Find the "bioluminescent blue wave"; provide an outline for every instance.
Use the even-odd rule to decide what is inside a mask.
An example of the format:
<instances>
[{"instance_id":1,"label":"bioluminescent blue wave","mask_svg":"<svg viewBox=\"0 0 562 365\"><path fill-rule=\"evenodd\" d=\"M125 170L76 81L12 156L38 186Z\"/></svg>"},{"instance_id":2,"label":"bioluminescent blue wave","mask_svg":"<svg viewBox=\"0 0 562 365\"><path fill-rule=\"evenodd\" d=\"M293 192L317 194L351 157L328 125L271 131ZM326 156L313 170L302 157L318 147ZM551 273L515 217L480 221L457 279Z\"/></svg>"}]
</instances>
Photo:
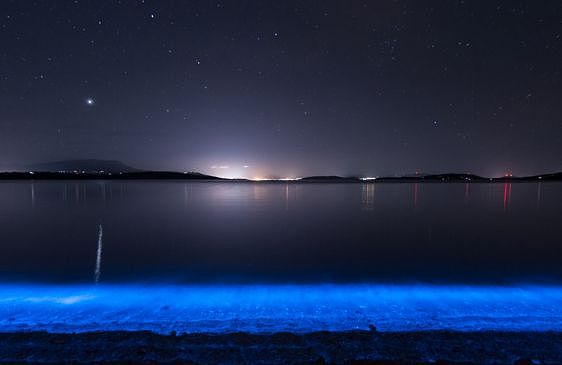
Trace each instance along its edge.
<instances>
[{"instance_id":1,"label":"bioluminescent blue wave","mask_svg":"<svg viewBox=\"0 0 562 365\"><path fill-rule=\"evenodd\" d=\"M205 332L218 333L236 331L259 332L273 332L280 331L307 332L321 330L341 331L367 328L371 323L382 331L439 330L474 331L487 330L532 331L562 330L562 287L531 286L522 287L432 286L398 285L314 285L182 286L145 286L123 285L72 286L2 285L0 289L0 332L15 331L44 330L55 332L74 332L104 330L149 330L164 334L173 330L180 332Z\"/></svg>"}]
</instances>

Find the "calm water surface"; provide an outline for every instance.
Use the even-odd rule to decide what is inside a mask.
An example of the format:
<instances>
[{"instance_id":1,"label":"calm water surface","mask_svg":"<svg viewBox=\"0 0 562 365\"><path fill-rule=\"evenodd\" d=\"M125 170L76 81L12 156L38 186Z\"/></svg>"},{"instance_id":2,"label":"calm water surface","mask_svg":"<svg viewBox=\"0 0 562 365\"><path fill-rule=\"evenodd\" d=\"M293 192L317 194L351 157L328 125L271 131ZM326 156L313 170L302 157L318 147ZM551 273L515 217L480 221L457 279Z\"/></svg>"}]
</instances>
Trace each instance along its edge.
<instances>
[{"instance_id":1,"label":"calm water surface","mask_svg":"<svg viewBox=\"0 0 562 365\"><path fill-rule=\"evenodd\" d=\"M225 333L235 331L264 332L368 329L372 324L382 331L451 330L562 331L562 223L562 184L312 184L143 182L0 182L0 332L42 330L56 332L115 330L136 330Z\"/></svg>"},{"instance_id":2,"label":"calm water surface","mask_svg":"<svg viewBox=\"0 0 562 365\"><path fill-rule=\"evenodd\" d=\"M561 283L562 277L562 183L489 184L485 183L419 184L339 184L164 182L46 182L0 182L0 278L1 282L58 283L221 283L280 284L311 283L444 283L458 284Z\"/></svg>"}]
</instances>

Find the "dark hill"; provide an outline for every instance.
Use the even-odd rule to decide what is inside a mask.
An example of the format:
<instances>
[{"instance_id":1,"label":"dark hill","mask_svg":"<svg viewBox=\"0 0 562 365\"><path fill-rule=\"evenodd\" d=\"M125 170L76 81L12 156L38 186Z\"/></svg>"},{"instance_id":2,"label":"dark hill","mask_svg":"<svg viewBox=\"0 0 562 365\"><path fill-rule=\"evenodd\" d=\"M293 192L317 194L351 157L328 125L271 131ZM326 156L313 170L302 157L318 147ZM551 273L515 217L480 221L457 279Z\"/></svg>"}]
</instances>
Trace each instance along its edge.
<instances>
[{"instance_id":1,"label":"dark hill","mask_svg":"<svg viewBox=\"0 0 562 365\"><path fill-rule=\"evenodd\" d=\"M555 173L550 173L539 175L517 177L515 176L505 176L492 179L497 182L524 181L562 181L562 172Z\"/></svg>"},{"instance_id":2,"label":"dark hill","mask_svg":"<svg viewBox=\"0 0 562 365\"><path fill-rule=\"evenodd\" d=\"M6 172L0 173L0 180L223 180L217 177L194 172L179 172L157 171L120 172L115 173L109 172L83 172L79 171L75 172L61 172L40 171L36 172Z\"/></svg>"},{"instance_id":3,"label":"dark hill","mask_svg":"<svg viewBox=\"0 0 562 365\"><path fill-rule=\"evenodd\" d=\"M78 159L76 160L65 160L41 163L30 165L26 168L33 171L51 172L62 171L75 171L96 172L100 171L116 173L121 172L137 172L141 170L129 166L119 161L115 160L82 159Z\"/></svg>"},{"instance_id":4,"label":"dark hill","mask_svg":"<svg viewBox=\"0 0 562 365\"><path fill-rule=\"evenodd\" d=\"M196 172L185 172L163 171L140 171L138 172L130 172L119 174L118 173L117 178L128 179L192 179L199 180L223 180L220 178L215 176L207 175Z\"/></svg>"},{"instance_id":5,"label":"dark hill","mask_svg":"<svg viewBox=\"0 0 562 365\"><path fill-rule=\"evenodd\" d=\"M437 174L427 175L421 178L425 180L430 180L453 181L464 181L468 180L473 181L480 181L487 180L486 178L476 175L472 174L460 173L448 173L444 174Z\"/></svg>"},{"instance_id":6,"label":"dark hill","mask_svg":"<svg viewBox=\"0 0 562 365\"><path fill-rule=\"evenodd\" d=\"M557 172L559 173L554 173L542 175L538 175L533 178L538 179L544 181L562 181L562 172Z\"/></svg>"}]
</instances>

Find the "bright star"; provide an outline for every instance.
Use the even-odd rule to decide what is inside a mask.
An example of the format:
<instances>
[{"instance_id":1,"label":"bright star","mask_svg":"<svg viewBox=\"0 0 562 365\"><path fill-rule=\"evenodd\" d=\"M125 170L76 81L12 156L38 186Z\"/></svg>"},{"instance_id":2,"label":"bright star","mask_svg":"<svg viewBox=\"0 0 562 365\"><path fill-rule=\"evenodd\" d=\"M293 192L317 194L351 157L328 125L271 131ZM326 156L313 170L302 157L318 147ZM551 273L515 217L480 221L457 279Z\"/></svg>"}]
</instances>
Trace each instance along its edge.
<instances>
[{"instance_id":1,"label":"bright star","mask_svg":"<svg viewBox=\"0 0 562 365\"><path fill-rule=\"evenodd\" d=\"M86 104L92 106L90 105L94 105L95 101L93 100L95 99L89 98L87 99L86 100Z\"/></svg>"}]
</instances>

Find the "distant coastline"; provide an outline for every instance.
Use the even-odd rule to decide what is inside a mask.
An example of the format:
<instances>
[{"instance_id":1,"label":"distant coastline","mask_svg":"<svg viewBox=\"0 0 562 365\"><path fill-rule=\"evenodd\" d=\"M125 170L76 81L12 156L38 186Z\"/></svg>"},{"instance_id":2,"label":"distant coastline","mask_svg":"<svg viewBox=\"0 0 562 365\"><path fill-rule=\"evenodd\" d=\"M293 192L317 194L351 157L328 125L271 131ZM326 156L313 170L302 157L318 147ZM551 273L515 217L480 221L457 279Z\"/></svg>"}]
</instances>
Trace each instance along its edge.
<instances>
[{"instance_id":1,"label":"distant coastline","mask_svg":"<svg viewBox=\"0 0 562 365\"><path fill-rule=\"evenodd\" d=\"M239 178L233 179L217 177L196 172L152 171L134 171L118 172L96 171L28 171L24 172L0 172L0 181L19 180L173 180L239 182L266 183L402 183L426 183L447 182L452 183L456 182L493 183L516 182L533 182L562 181L562 172L528 176L519 176L485 177L469 174L459 174L455 173L408 176L357 177L327 176L314 176L292 179L262 179L258 180Z\"/></svg>"},{"instance_id":2,"label":"distant coastline","mask_svg":"<svg viewBox=\"0 0 562 365\"><path fill-rule=\"evenodd\" d=\"M244 182L269 183L360 183L389 182L393 183L440 182L519 182L562 181L562 171L539 175L525 176L517 176L509 175L498 177L485 177L469 173L451 173L429 174L417 173L413 175L393 176L376 176L372 177L354 176L320 175L295 178L262 178L258 179L244 178L225 178L201 173L194 171L165 171L145 170L129 166L117 160L78 159L80 160L68 160L31 164L20 170L0 172L0 181L5 180L174 180Z\"/></svg>"}]
</instances>

